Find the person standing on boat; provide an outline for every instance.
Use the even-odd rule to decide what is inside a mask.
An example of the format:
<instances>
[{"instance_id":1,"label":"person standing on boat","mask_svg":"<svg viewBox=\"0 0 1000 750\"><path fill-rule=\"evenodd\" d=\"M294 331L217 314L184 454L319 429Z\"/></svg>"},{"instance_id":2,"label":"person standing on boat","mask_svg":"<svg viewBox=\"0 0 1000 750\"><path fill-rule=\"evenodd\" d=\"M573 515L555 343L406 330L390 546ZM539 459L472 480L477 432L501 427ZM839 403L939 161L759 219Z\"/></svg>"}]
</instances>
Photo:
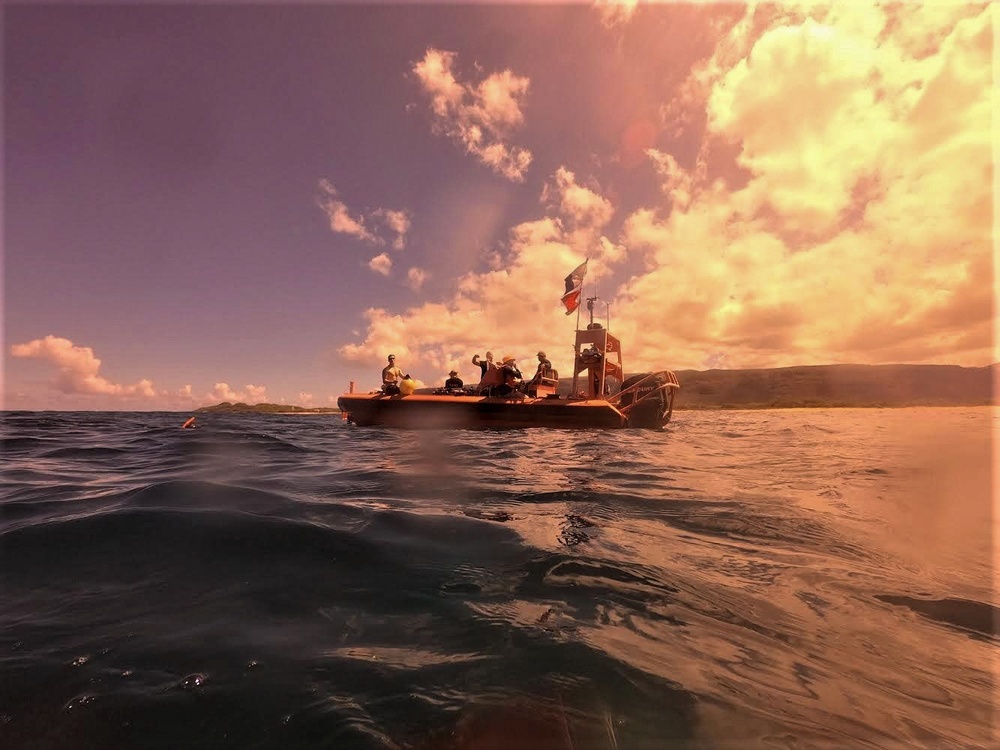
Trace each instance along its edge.
<instances>
[{"instance_id":1,"label":"person standing on boat","mask_svg":"<svg viewBox=\"0 0 1000 750\"><path fill-rule=\"evenodd\" d=\"M481 368L481 381L486 378L487 373L489 369L496 368L496 366L493 361L493 354L491 351L487 351L484 360L480 359L478 354L473 355L472 360L472 364Z\"/></svg>"},{"instance_id":2,"label":"person standing on boat","mask_svg":"<svg viewBox=\"0 0 1000 750\"><path fill-rule=\"evenodd\" d=\"M382 392L389 395L400 394L399 383L405 377L402 371L395 363L395 356L391 354L388 357L388 365L382 369Z\"/></svg>"},{"instance_id":3,"label":"person standing on boat","mask_svg":"<svg viewBox=\"0 0 1000 750\"><path fill-rule=\"evenodd\" d=\"M500 384L501 380L501 373L500 368L493 362L493 355L491 351L486 351L486 359L480 359L478 354L474 355L472 359L472 363L481 368L481 378L476 388L477 394L482 394L491 395L492 389Z\"/></svg>"},{"instance_id":4,"label":"person standing on boat","mask_svg":"<svg viewBox=\"0 0 1000 750\"><path fill-rule=\"evenodd\" d=\"M508 396L515 392L517 388L522 382L522 375L516 364L516 359L512 356L508 356L503 357L501 372L501 384L495 388L495 393L497 396L504 397Z\"/></svg>"},{"instance_id":5,"label":"person standing on boat","mask_svg":"<svg viewBox=\"0 0 1000 750\"><path fill-rule=\"evenodd\" d=\"M449 377L445 382L445 389L462 389L464 385L463 381L458 376L458 372L454 370L449 372Z\"/></svg>"}]
</instances>

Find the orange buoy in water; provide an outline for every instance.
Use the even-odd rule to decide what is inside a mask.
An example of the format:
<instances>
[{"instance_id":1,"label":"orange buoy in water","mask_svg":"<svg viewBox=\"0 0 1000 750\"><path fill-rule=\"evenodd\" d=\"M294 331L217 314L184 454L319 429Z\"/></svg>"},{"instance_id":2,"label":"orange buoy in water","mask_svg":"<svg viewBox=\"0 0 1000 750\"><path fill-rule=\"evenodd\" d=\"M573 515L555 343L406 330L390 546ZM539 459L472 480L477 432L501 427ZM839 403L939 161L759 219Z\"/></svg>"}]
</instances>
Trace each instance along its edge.
<instances>
[{"instance_id":1,"label":"orange buoy in water","mask_svg":"<svg viewBox=\"0 0 1000 750\"><path fill-rule=\"evenodd\" d=\"M191 428L195 427L194 422L195 424L196 417L192 417L185 421L181 428Z\"/></svg>"}]
</instances>

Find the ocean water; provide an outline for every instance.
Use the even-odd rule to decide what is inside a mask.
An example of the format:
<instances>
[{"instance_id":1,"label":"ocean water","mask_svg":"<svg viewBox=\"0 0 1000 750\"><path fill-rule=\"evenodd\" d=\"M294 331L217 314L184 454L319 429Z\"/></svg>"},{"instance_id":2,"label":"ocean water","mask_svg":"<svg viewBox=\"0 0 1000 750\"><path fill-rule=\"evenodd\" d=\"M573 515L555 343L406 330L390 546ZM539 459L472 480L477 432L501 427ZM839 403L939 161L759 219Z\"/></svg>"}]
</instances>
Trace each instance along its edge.
<instances>
[{"instance_id":1,"label":"ocean water","mask_svg":"<svg viewBox=\"0 0 1000 750\"><path fill-rule=\"evenodd\" d=\"M990 439L1000 417L994 409L937 409L678 411L666 431L407 432L349 426L336 416L202 415L195 429L181 429L186 413L9 413L4 415L0 544L0 748L412 748L420 750L707 748L995 748L998 647Z\"/></svg>"}]
</instances>

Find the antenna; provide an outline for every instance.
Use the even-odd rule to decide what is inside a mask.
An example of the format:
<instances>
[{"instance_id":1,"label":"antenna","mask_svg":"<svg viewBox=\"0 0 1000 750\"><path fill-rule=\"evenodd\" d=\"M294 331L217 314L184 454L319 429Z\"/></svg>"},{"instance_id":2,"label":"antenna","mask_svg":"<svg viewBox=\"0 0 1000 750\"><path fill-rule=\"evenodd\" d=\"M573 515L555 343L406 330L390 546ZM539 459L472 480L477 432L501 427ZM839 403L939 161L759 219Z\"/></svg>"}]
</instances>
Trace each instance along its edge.
<instances>
[{"instance_id":1,"label":"antenna","mask_svg":"<svg viewBox=\"0 0 1000 750\"><path fill-rule=\"evenodd\" d=\"M589 312L590 318L590 324L588 325L588 329L593 329L594 307L594 302L599 299L596 295L595 296L587 298L587 307Z\"/></svg>"}]
</instances>

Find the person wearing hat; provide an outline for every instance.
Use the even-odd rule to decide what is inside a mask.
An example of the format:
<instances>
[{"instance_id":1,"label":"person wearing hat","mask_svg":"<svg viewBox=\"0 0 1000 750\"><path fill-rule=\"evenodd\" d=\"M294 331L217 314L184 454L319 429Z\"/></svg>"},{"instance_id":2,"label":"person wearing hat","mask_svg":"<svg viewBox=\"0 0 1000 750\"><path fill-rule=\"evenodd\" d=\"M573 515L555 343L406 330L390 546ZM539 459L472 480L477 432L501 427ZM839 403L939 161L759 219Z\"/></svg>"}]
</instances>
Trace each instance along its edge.
<instances>
[{"instance_id":1,"label":"person wearing hat","mask_svg":"<svg viewBox=\"0 0 1000 750\"><path fill-rule=\"evenodd\" d=\"M550 373L552 369L552 363L548 360L544 351L537 351L538 365L536 372L529 384L531 386L539 384L543 378L550 377Z\"/></svg>"},{"instance_id":2,"label":"person wearing hat","mask_svg":"<svg viewBox=\"0 0 1000 750\"><path fill-rule=\"evenodd\" d=\"M515 392L522 381L522 375L516 364L516 358L507 354L502 360L501 375L501 383L496 389L496 395L503 397L509 396Z\"/></svg>"},{"instance_id":3,"label":"person wearing hat","mask_svg":"<svg viewBox=\"0 0 1000 750\"><path fill-rule=\"evenodd\" d=\"M458 377L458 372L452 369L449 373L449 377L445 382L445 389L462 389L464 386L463 380Z\"/></svg>"}]
</instances>

